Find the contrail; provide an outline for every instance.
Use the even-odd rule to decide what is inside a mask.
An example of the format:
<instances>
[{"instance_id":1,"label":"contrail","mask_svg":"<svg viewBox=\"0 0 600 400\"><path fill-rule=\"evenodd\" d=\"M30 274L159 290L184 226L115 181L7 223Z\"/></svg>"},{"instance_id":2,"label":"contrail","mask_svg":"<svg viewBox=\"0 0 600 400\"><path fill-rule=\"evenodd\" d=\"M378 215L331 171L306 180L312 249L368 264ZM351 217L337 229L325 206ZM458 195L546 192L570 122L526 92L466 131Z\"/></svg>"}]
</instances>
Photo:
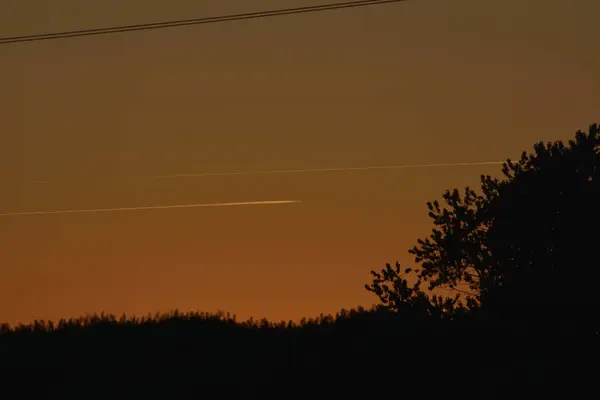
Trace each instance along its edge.
<instances>
[{"instance_id":1,"label":"contrail","mask_svg":"<svg viewBox=\"0 0 600 400\"><path fill-rule=\"evenodd\" d=\"M360 171L373 170L419 168L447 167L464 166L493 165L503 164L503 161L487 161L485 162L474 162L452 163L424 164L413 164L397 165L375 166L353 167L324 168L306 169L271 170L259 171L225 172L188 173L183 174L161 175L154 177L157 179L172 179L198 177L217 176L250 175L293 173L322 172Z\"/></svg>"},{"instance_id":2,"label":"contrail","mask_svg":"<svg viewBox=\"0 0 600 400\"><path fill-rule=\"evenodd\" d=\"M78 209L64 210L46 211L22 212L0 213L0 217L15 216L41 215L54 214L88 213L127 211L153 210L166 209L178 209L189 208L210 207L238 206L251 205L276 205L283 204L302 203L298 200L276 200L272 201L258 201L240 202L218 203L190 204L174 205L152 206L127 207L115 208L91 209Z\"/></svg>"},{"instance_id":3,"label":"contrail","mask_svg":"<svg viewBox=\"0 0 600 400\"><path fill-rule=\"evenodd\" d=\"M449 167L473 166L490 165L499 165L504 163L504 161L485 161L481 162L440 163L432 164L414 164L394 165L374 166L352 167L322 168L298 169L284 169L274 170L252 171L224 172L183 173L167 175L157 175L149 179L163 179L165 180L172 179L217 176L225 176L260 175L273 174L296 173L327 172L360 171L395 169L424 168ZM39 180L34 184L48 184L53 182L48 180Z\"/></svg>"}]
</instances>

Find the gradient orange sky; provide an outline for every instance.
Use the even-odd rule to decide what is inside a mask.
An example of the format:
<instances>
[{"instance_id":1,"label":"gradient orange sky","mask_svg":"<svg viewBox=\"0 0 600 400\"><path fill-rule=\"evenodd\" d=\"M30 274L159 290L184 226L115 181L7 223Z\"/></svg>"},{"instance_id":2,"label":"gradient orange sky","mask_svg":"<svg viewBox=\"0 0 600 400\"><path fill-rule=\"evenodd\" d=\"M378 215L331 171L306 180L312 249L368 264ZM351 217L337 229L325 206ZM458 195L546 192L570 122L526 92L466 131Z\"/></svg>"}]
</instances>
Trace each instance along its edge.
<instances>
[{"instance_id":1,"label":"gradient orange sky","mask_svg":"<svg viewBox=\"0 0 600 400\"><path fill-rule=\"evenodd\" d=\"M370 281L369 270L382 268L386 262L413 262L406 251L431 230L425 202L439 198L445 189L477 184L480 173L500 174L500 166L212 177L154 180L155 175L204 172L489 161L515 157L539 140L569 139L575 132L600 119L600 54L598 50L599 0L516 0L413 0L403 3L350 10L122 34L0 46L0 212L292 199L303 204L145 211L113 213L0 217L0 321L14 322L75 316L88 312L145 313L173 309L226 310L245 318L296 319L374 303L375 298L362 287ZM240 0L182 1L123 0L24 0L0 2L0 37L199 17L323 3L327 1Z\"/></svg>"}]
</instances>

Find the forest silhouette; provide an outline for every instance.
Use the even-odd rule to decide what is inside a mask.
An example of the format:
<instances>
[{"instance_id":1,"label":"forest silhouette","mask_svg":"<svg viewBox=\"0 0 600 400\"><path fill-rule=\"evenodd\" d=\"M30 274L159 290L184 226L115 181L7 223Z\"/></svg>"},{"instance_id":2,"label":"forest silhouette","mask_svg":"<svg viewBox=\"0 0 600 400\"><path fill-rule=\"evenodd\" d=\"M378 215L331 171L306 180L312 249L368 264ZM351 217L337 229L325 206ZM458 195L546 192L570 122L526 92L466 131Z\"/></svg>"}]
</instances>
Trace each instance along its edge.
<instances>
[{"instance_id":1,"label":"forest silhouette","mask_svg":"<svg viewBox=\"0 0 600 400\"><path fill-rule=\"evenodd\" d=\"M373 281L365 286L380 302L375 307L343 310L336 314L294 322L240 321L225 313L174 312L137 317L102 314L58 321L36 321L27 325L0 325L0 398L30 398L34 392L49 398L231 398L312 398L375 397L379 395L492 399L508 397L527 398L564 394L570 397L599 396L595 381L600 371L600 298L597 289L600 278L598 251L600 234L599 125L591 124L587 132L577 131L573 140L534 144L533 152L524 152L519 160L504 162L502 179L482 174L480 189L448 190L442 195L444 206L437 200L426 204L434 227L430 236L421 240L409 251L415 258L415 266L387 265L381 271L371 271Z\"/></svg>"}]
</instances>

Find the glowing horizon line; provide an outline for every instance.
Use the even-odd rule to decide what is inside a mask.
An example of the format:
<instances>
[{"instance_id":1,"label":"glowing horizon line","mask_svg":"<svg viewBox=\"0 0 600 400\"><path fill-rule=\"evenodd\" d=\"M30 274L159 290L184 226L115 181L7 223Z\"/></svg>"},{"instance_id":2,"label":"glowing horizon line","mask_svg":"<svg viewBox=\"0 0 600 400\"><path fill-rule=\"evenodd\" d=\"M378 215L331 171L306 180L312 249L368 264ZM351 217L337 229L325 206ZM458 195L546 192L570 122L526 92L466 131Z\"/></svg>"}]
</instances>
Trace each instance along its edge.
<instances>
[{"instance_id":1,"label":"glowing horizon line","mask_svg":"<svg viewBox=\"0 0 600 400\"><path fill-rule=\"evenodd\" d=\"M300 203L302 202L299 200L269 200L267 201L228 202L222 203L181 204L175 205L151 206L125 207L90 209L78 209L64 210L44 211L22 212L0 213L0 217L15 216L28 216L37 215L60 214L83 213L116 212L114 211L139 211L146 210L169 209L197 208L204 207L242 206L247 205L274 205Z\"/></svg>"},{"instance_id":2,"label":"glowing horizon line","mask_svg":"<svg viewBox=\"0 0 600 400\"><path fill-rule=\"evenodd\" d=\"M487 161L483 162L444 163L434 164L414 164L394 165L376 166L354 167L315 168L307 169L294 169L276 170L254 171L222 172L190 173L185 173L166 175L157 175L154 179L172 179L192 177L243 175L254 175L267 174L290 173L315 172L332 172L355 171L391 169L418 168L446 167L459 166L494 165L503 164L505 161Z\"/></svg>"}]
</instances>

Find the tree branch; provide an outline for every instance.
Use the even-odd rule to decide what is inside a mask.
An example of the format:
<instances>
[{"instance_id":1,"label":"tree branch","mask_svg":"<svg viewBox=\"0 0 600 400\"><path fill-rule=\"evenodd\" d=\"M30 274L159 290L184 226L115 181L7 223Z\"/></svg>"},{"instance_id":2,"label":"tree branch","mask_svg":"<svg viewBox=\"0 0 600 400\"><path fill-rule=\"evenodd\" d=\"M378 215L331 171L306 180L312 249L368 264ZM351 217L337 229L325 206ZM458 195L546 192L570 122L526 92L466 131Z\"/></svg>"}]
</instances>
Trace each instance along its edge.
<instances>
[{"instance_id":1,"label":"tree branch","mask_svg":"<svg viewBox=\"0 0 600 400\"><path fill-rule=\"evenodd\" d=\"M465 291L459 289L454 287L440 287L441 289L446 290L452 290L465 294L472 296L478 297L480 295L478 294L472 293Z\"/></svg>"}]
</instances>

